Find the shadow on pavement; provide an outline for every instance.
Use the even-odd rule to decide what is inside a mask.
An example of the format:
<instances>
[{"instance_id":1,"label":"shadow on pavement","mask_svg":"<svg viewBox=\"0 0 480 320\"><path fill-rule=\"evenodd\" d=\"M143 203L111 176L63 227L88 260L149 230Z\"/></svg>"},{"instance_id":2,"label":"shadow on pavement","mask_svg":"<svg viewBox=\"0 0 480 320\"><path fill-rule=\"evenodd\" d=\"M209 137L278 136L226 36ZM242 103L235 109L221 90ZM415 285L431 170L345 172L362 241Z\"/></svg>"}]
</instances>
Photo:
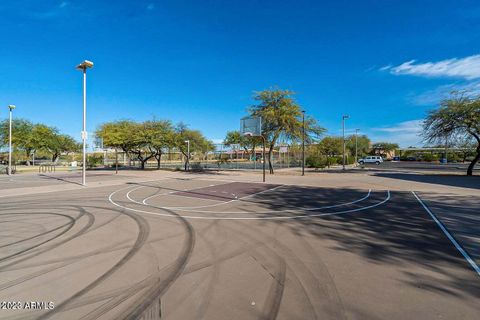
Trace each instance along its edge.
<instances>
[{"instance_id":1,"label":"shadow on pavement","mask_svg":"<svg viewBox=\"0 0 480 320\"><path fill-rule=\"evenodd\" d=\"M378 274L379 279L390 276L387 269L396 268L406 276L400 280L408 285L428 292L433 291L443 295L480 297L480 284L476 273L461 255L410 192L391 192L391 200L379 206L362 211L344 214L287 220L267 220L264 224L274 223L282 225L301 237L307 233L319 239L328 241L330 249L338 253L342 251L355 254L372 262L387 267L385 274ZM314 190L297 190L293 188L277 194L263 194L270 200L271 208L304 204L315 198L317 203L335 202L340 204L343 200L337 189L321 188ZM371 205L385 199L386 192L378 191L368 199L347 207L324 210L330 212ZM352 188L348 193L351 200L363 196L366 192Z\"/></svg>"},{"instance_id":2,"label":"shadow on pavement","mask_svg":"<svg viewBox=\"0 0 480 320\"><path fill-rule=\"evenodd\" d=\"M447 186L459 187L475 189L480 189L480 176L465 176L455 175L425 174L398 173L377 172L372 174L374 176L386 178L403 180L423 183L436 184Z\"/></svg>"}]
</instances>

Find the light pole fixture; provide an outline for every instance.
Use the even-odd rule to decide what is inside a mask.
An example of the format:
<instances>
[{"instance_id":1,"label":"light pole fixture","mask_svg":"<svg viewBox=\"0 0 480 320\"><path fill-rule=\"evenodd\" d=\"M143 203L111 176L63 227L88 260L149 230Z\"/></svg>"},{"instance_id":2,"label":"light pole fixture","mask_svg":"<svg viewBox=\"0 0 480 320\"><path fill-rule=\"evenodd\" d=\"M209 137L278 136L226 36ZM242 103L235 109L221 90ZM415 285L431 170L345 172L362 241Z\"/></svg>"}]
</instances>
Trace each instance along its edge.
<instances>
[{"instance_id":1,"label":"light pole fixture","mask_svg":"<svg viewBox=\"0 0 480 320\"><path fill-rule=\"evenodd\" d=\"M358 161L358 133L360 129L355 129L355 165L357 165Z\"/></svg>"},{"instance_id":2,"label":"light pole fixture","mask_svg":"<svg viewBox=\"0 0 480 320\"><path fill-rule=\"evenodd\" d=\"M342 169L345 170L345 155L346 151L345 138L345 120L349 118L349 115L343 115L342 118L342 122L343 140L343 154L342 165Z\"/></svg>"},{"instance_id":3,"label":"light pole fixture","mask_svg":"<svg viewBox=\"0 0 480 320\"><path fill-rule=\"evenodd\" d=\"M186 171L189 171L189 167L190 155L190 140L185 140L185 143L187 143L187 162L185 168L186 166Z\"/></svg>"},{"instance_id":4,"label":"light pole fixture","mask_svg":"<svg viewBox=\"0 0 480 320\"><path fill-rule=\"evenodd\" d=\"M305 110L302 110L302 176L306 175L305 174L305 128Z\"/></svg>"},{"instance_id":5,"label":"light pole fixture","mask_svg":"<svg viewBox=\"0 0 480 320\"><path fill-rule=\"evenodd\" d=\"M93 67L93 62L85 60L83 62L76 66L76 69L83 72L83 129L81 134L83 143L83 152L82 159L83 163L82 168L82 185L86 186L86 142L87 138L86 123L86 70Z\"/></svg>"},{"instance_id":6,"label":"light pole fixture","mask_svg":"<svg viewBox=\"0 0 480 320\"><path fill-rule=\"evenodd\" d=\"M14 105L10 105L8 106L9 110L9 148L8 167L8 175L10 176L12 173L11 165L12 161L12 111L17 107Z\"/></svg>"}]
</instances>

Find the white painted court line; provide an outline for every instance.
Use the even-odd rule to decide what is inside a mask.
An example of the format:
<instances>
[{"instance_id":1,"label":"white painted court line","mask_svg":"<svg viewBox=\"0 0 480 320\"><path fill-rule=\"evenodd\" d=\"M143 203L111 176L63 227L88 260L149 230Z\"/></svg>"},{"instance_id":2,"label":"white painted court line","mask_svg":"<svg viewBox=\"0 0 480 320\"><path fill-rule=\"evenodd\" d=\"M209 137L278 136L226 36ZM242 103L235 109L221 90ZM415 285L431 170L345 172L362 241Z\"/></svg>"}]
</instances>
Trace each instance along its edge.
<instances>
[{"instance_id":1,"label":"white painted court line","mask_svg":"<svg viewBox=\"0 0 480 320\"><path fill-rule=\"evenodd\" d=\"M213 207L227 204L245 199L256 195L275 190L283 186L284 185L281 185L279 186L256 193L239 198L233 199L226 201L209 205L197 206L165 207L160 207L158 208L166 209L170 209L178 211L197 212L189 209L197 209ZM192 197L181 195L181 197L186 197L190 198L199 199L198 197ZM145 202L146 198L143 202L143 204L147 205L151 206ZM207 200L215 201L219 201L221 200L208 199ZM236 197L233 193L232 195ZM221 185L223 184L218 184Z\"/></svg>"},{"instance_id":2,"label":"white painted court line","mask_svg":"<svg viewBox=\"0 0 480 320\"><path fill-rule=\"evenodd\" d=\"M115 206L119 207L126 210L153 215L167 217L176 217L180 216L187 219L214 220L279 220L298 219L312 217L328 216L337 215L348 213L356 212L373 208L381 205L385 203L390 200L391 195L389 190L387 190L387 197L382 201L372 205L364 207L353 209L336 212L313 214L306 214L294 216L284 216L262 217L220 217L198 216L177 215L173 214L153 212L149 211L136 209L123 206L113 201L112 197L118 192L126 188L123 188L118 190L111 193L108 198L109 202ZM332 207L339 206L349 204L347 203L344 204L340 204L331 206L328 207ZM367 197L351 202L352 203L357 202ZM257 212L252 212L252 214L257 214ZM295 211L306 211L304 210L297 210ZM280 211L271 211L275 213ZM244 214L247 212L242 212L240 213ZM368 196L371 190L369 190ZM151 208L157 208L156 206Z\"/></svg>"},{"instance_id":3,"label":"white painted court line","mask_svg":"<svg viewBox=\"0 0 480 320\"><path fill-rule=\"evenodd\" d=\"M176 190L170 191L166 193L155 194L144 199L143 200L141 204L143 204L149 206L150 206L147 202L147 200L149 200L158 196L171 195L178 192L193 191L199 189L206 188L209 186L200 186L195 188L180 190ZM227 184L229 183L221 183L216 185L214 186L217 186ZM176 208L174 207L163 207L168 209L172 208ZM189 197L192 198L199 199L198 197ZM221 201L219 200L214 200L210 199L210 200L215 201ZM187 197L189 196L181 196L183 197ZM209 185L212 186L214 185Z\"/></svg>"},{"instance_id":4,"label":"white painted court line","mask_svg":"<svg viewBox=\"0 0 480 320\"><path fill-rule=\"evenodd\" d=\"M257 214L267 214L278 213L283 212L283 213L287 212L310 211L314 211L322 209L328 209L357 203L366 199L370 196L371 192L370 188L367 195L357 200L350 202L339 204L327 206L314 207L306 208L300 208L280 210L276 210L258 211L254 212ZM171 209L174 211L178 211L196 213L219 214L217 213L230 214L245 214L245 211L220 211L222 212L206 210L186 209L180 207L174 208L165 207L157 206L151 206L160 209ZM224 204L235 201L233 200L231 201L219 204Z\"/></svg>"},{"instance_id":5,"label":"white painted court line","mask_svg":"<svg viewBox=\"0 0 480 320\"><path fill-rule=\"evenodd\" d=\"M480 269L478 265L476 263L454 238L448 230L443 224L436 216L425 204L417 195L413 190L412 193L419 202L431 217L437 224L447 237L453 244L456 248L462 255L480 277Z\"/></svg>"}]
</instances>

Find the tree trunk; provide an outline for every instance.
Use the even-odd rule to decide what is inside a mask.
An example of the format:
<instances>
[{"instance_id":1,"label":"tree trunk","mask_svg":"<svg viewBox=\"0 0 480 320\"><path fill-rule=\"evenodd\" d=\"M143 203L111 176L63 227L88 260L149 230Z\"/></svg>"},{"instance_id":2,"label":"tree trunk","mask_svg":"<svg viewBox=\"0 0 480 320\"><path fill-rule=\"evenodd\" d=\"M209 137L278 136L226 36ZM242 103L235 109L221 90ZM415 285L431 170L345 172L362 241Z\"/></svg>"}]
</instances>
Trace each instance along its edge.
<instances>
[{"instance_id":1,"label":"tree trunk","mask_svg":"<svg viewBox=\"0 0 480 320\"><path fill-rule=\"evenodd\" d=\"M467 176L472 176L473 174L473 170L475 166L480 159L480 145L479 145L476 150L477 152L476 156L470 164L467 170Z\"/></svg>"},{"instance_id":2,"label":"tree trunk","mask_svg":"<svg viewBox=\"0 0 480 320\"><path fill-rule=\"evenodd\" d=\"M30 166L30 162L31 150L26 150L26 159L27 157L26 165L29 166Z\"/></svg>"},{"instance_id":3,"label":"tree trunk","mask_svg":"<svg viewBox=\"0 0 480 320\"><path fill-rule=\"evenodd\" d=\"M55 154L52 155L52 163L55 163L59 155L55 153Z\"/></svg>"},{"instance_id":4,"label":"tree trunk","mask_svg":"<svg viewBox=\"0 0 480 320\"><path fill-rule=\"evenodd\" d=\"M254 161L258 160L256 158L256 149L255 151L256 145L254 144L252 144L252 147L251 158L255 160Z\"/></svg>"},{"instance_id":5,"label":"tree trunk","mask_svg":"<svg viewBox=\"0 0 480 320\"><path fill-rule=\"evenodd\" d=\"M145 168L145 162L148 160L144 159L146 160L140 159L139 160L141 164L141 170L144 170Z\"/></svg>"},{"instance_id":6,"label":"tree trunk","mask_svg":"<svg viewBox=\"0 0 480 320\"><path fill-rule=\"evenodd\" d=\"M154 158L155 157L157 161L157 170L160 170L161 163L161 159L162 153L160 152L156 154L155 154Z\"/></svg>"},{"instance_id":7,"label":"tree trunk","mask_svg":"<svg viewBox=\"0 0 480 320\"><path fill-rule=\"evenodd\" d=\"M273 147L271 144L268 152L268 158L269 170L270 174L274 174L274 171L271 159L272 159ZM265 159L264 160L265 162Z\"/></svg>"},{"instance_id":8,"label":"tree trunk","mask_svg":"<svg viewBox=\"0 0 480 320\"><path fill-rule=\"evenodd\" d=\"M182 151L182 155L183 154L185 158L184 169L185 173L188 169L189 161L190 160L188 155L187 157L187 154Z\"/></svg>"}]
</instances>

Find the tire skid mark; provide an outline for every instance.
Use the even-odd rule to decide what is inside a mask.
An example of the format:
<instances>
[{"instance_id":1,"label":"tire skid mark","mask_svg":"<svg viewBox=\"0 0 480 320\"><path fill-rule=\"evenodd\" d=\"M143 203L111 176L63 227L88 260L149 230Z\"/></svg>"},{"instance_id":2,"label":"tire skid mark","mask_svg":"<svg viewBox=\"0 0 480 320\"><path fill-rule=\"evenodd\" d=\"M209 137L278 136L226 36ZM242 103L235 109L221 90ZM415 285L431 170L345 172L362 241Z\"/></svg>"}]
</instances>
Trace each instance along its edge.
<instances>
[{"instance_id":1,"label":"tire skid mark","mask_svg":"<svg viewBox=\"0 0 480 320\"><path fill-rule=\"evenodd\" d=\"M58 242L46 247L37 249L36 251L27 253L27 255L23 257L8 264L4 265L0 267L0 273L4 270L8 270L8 267L12 266L29 259L56 248L70 241L75 238L80 236L93 225L95 219L94 215L79 206L78 210L82 213L75 219L78 220L85 215L88 219L87 223L76 233Z\"/></svg>"},{"instance_id":2,"label":"tire skid mark","mask_svg":"<svg viewBox=\"0 0 480 320\"><path fill-rule=\"evenodd\" d=\"M190 223L186 219L170 210L162 209L168 213L176 216L184 228L186 232L184 241L178 257L175 261L169 268L168 273L165 277L160 279L153 289L149 291L146 295L139 299L138 303L134 304L132 308L121 316L121 319L138 319L149 313L149 309L159 309L160 304L160 300L163 295L180 276L184 270L193 252L195 244L195 231Z\"/></svg>"},{"instance_id":3,"label":"tire skid mark","mask_svg":"<svg viewBox=\"0 0 480 320\"><path fill-rule=\"evenodd\" d=\"M71 217L67 215L62 215L66 217L70 220L70 222L62 226L61 227L61 228L65 228L63 231L56 235L46 240L40 242L34 245L14 253L0 258L0 262L6 261L19 256L41 246L42 245L56 239L60 237L69 231L75 225L76 219ZM0 266L0 270L2 269Z\"/></svg>"},{"instance_id":4,"label":"tire skid mark","mask_svg":"<svg viewBox=\"0 0 480 320\"><path fill-rule=\"evenodd\" d=\"M326 282L323 286L319 279L292 250L282 243L280 240L265 233L261 233L266 237L274 244L271 249L286 258L286 262L293 274L298 280L310 303L314 310L314 314L319 318L324 317L323 309L328 310L327 314L334 314L332 319L345 319L345 311L338 295L335 284L326 267L319 257L315 255L317 262L324 266L321 271L321 279ZM254 231L261 232L253 226L249 225L249 228L243 228L242 230ZM301 271L302 277L298 276L297 271ZM336 310L332 310L332 305L336 306ZM306 283L308 287L304 287ZM252 236L250 232L249 236Z\"/></svg>"},{"instance_id":5,"label":"tire skid mark","mask_svg":"<svg viewBox=\"0 0 480 320\"><path fill-rule=\"evenodd\" d=\"M6 247L20 243L40 237L48 234L63 228L71 224L75 219L67 215L61 214L51 213L47 213L50 215L54 215L66 217L69 221L69 222L54 228L38 234L27 238L22 238L24 239L20 240L3 245L0 245L0 249ZM18 213L24 215L29 215L29 213ZM46 213L41 213L44 214Z\"/></svg>"},{"instance_id":6,"label":"tire skid mark","mask_svg":"<svg viewBox=\"0 0 480 320\"><path fill-rule=\"evenodd\" d=\"M44 275L72 264L82 259L102 254L109 253L126 249L130 247L130 245L125 245L117 247L123 243L118 243L120 244L115 244L109 247L98 250L80 255L64 259L58 259L54 261L50 261L41 264L42 266L50 264L56 264L58 265L48 267L33 273L29 274L6 283L0 285L0 291L1 291L7 288L15 286L24 282L35 278ZM22 270L20 269L39 266L39 264L34 264L36 265L22 266L22 268L8 269L3 271Z\"/></svg>"},{"instance_id":7,"label":"tire skid mark","mask_svg":"<svg viewBox=\"0 0 480 320\"><path fill-rule=\"evenodd\" d=\"M134 220L136 222L138 229L138 234L134 244L128 252L112 267L85 287L57 305L56 308L42 315L37 319L47 319L53 315L58 313L64 310L69 304L85 294L97 286L109 277L116 271L120 268L138 252L147 240L150 231L149 226L145 219L138 215L122 210L122 213Z\"/></svg>"}]
</instances>

